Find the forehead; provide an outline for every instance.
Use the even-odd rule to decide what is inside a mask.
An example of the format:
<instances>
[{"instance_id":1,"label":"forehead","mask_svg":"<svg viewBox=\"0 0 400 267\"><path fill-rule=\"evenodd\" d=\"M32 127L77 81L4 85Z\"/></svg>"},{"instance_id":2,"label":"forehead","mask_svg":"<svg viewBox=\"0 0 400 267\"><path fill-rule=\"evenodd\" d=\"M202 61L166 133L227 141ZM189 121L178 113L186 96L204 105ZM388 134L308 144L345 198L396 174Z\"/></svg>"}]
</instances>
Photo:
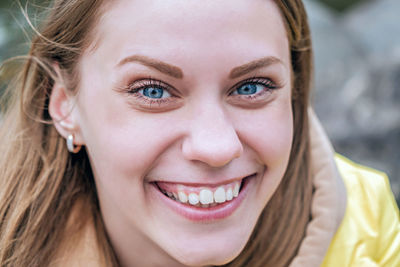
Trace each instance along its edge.
<instances>
[{"instance_id":1,"label":"forehead","mask_svg":"<svg viewBox=\"0 0 400 267\"><path fill-rule=\"evenodd\" d=\"M198 62L212 58L217 58L227 63L240 64L265 56L276 56L289 65L289 55L288 42L285 27L278 8L273 0L140 0L120 0L112 3L106 10L96 29L98 37L97 54L101 54L104 59L116 64L125 57L134 54L142 54L156 57L178 65L184 64L189 58Z\"/></svg>"}]
</instances>

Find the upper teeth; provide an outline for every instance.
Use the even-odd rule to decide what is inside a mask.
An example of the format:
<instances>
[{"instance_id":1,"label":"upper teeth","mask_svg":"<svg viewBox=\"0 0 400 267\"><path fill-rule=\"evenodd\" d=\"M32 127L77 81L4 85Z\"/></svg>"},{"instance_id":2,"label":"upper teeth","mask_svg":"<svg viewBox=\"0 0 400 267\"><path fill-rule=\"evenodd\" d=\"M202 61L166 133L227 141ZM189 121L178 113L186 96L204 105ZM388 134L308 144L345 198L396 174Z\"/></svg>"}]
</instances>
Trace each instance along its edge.
<instances>
[{"instance_id":1,"label":"upper teeth","mask_svg":"<svg viewBox=\"0 0 400 267\"><path fill-rule=\"evenodd\" d=\"M201 205L205 206L214 205L218 203L223 203L231 200L239 195L240 186L240 182L236 181L227 185L220 186L214 189L202 187L200 188L192 188L185 186L181 185L171 186L166 186L166 188L162 188L162 191L170 197L183 203L187 203L191 205L197 206ZM178 190L175 192L170 192L174 189L170 188L173 187Z\"/></svg>"}]
</instances>

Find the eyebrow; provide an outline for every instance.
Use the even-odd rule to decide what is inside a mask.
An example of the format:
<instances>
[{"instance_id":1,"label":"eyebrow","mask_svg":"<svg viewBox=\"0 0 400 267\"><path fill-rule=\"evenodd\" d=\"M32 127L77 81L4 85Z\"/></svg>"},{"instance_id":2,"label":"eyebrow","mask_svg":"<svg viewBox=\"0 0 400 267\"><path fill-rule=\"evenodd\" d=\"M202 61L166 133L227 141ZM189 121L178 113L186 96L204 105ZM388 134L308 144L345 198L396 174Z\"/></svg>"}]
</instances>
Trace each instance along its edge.
<instances>
[{"instance_id":1,"label":"eyebrow","mask_svg":"<svg viewBox=\"0 0 400 267\"><path fill-rule=\"evenodd\" d=\"M183 71L179 67L154 59L146 56L140 55L134 55L126 58L119 62L117 66L121 66L128 63L133 62L138 62L144 65L155 69L163 73L178 79L182 79L184 76ZM272 56L268 56L250 62L232 69L229 75L229 79L234 79L244 75L257 69L269 66L278 63L282 64L281 60L277 58Z\"/></svg>"},{"instance_id":2,"label":"eyebrow","mask_svg":"<svg viewBox=\"0 0 400 267\"><path fill-rule=\"evenodd\" d=\"M144 65L155 69L162 73L163 73L178 79L182 79L184 75L183 74L182 70L178 67L171 65L155 59L140 55L134 55L126 58L119 62L117 66L121 66L127 63L134 62L138 62Z\"/></svg>"},{"instance_id":3,"label":"eyebrow","mask_svg":"<svg viewBox=\"0 0 400 267\"><path fill-rule=\"evenodd\" d=\"M283 64L281 60L277 58L272 56L267 56L269 57L264 57L250 62L240 66L236 67L235 68L231 70L229 77L230 79L234 79L244 75L257 69L269 66L275 64L280 63L278 64Z\"/></svg>"}]
</instances>

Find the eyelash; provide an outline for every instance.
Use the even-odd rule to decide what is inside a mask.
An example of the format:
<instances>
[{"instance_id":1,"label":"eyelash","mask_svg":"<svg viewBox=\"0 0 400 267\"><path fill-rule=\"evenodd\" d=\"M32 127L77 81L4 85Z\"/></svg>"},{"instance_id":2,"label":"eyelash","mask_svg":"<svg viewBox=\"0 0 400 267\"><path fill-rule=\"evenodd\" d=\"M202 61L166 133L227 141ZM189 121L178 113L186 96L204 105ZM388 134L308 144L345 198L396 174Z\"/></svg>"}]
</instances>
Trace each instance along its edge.
<instances>
[{"instance_id":1,"label":"eyelash","mask_svg":"<svg viewBox=\"0 0 400 267\"><path fill-rule=\"evenodd\" d=\"M172 92L174 91L173 87L159 80L149 77L151 78L147 78L135 81L131 83L122 90L140 101L143 101L145 104L150 106L154 104L158 104L159 106L167 104L176 100L176 95ZM282 87L281 85L277 84L270 79L266 78L258 77L253 77L242 81L233 86L230 91L229 96L234 96L239 98L243 98L249 100L255 100L267 93ZM252 84L265 86L265 90L262 91L255 94L247 95L233 95L233 92L238 89L242 86L246 84ZM171 96L166 98L152 99L143 95L144 94L137 93L140 91L150 87L159 88L167 91Z\"/></svg>"}]
</instances>

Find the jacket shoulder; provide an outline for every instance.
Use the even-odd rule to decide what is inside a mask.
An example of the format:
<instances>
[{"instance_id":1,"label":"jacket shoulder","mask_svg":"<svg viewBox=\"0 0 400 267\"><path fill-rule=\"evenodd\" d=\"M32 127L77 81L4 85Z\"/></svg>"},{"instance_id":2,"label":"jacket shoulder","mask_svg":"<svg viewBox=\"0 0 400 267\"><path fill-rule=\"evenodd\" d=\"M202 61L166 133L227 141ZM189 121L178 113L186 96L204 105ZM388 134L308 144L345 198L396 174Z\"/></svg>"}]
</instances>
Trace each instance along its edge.
<instances>
[{"instance_id":1,"label":"jacket shoulder","mask_svg":"<svg viewBox=\"0 0 400 267\"><path fill-rule=\"evenodd\" d=\"M323 262L322 266L363 266L367 267L372 266L400 266L400 226L399 211L393 195L391 191L389 182L387 176L383 173L367 167L359 165L337 154L335 158L337 166L345 184L347 192L347 203L345 216L332 242Z\"/></svg>"}]
</instances>

